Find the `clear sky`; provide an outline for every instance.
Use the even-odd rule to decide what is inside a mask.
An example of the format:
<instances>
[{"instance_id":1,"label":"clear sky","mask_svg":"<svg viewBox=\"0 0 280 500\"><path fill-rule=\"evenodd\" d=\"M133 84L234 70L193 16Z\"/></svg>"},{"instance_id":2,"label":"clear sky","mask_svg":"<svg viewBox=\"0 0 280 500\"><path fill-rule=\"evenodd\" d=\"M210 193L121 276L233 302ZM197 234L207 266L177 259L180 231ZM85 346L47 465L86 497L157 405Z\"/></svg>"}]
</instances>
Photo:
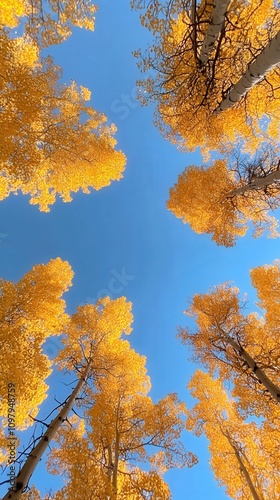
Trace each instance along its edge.
<instances>
[{"instance_id":1,"label":"clear sky","mask_svg":"<svg viewBox=\"0 0 280 500\"><path fill-rule=\"evenodd\" d=\"M118 147L127 155L127 164L123 179L100 191L88 195L76 194L72 203L64 204L58 201L47 215L28 203L28 197L14 196L0 203L0 274L2 278L16 281L36 264L45 263L58 256L69 261L75 273L73 286L65 297L68 305L68 312L73 313L77 305L93 302L101 296L109 293L113 299L124 294L133 304L134 322L130 342L136 350L147 357L147 365L152 384L151 394L155 401L171 392L178 392L180 398L193 405L186 386L196 367L188 361L189 352L176 338L176 326L186 324L187 319L182 312L193 294L206 292L208 287L232 280L244 292L255 299L250 286L249 269L272 261L280 256L278 240L263 238L255 240L249 235L238 241L236 247L229 249L217 247L210 237L197 235L165 209L169 191L186 165L201 163L199 155L179 153L175 146L163 140L153 123L152 108L142 108L136 100L136 81L139 75L132 52L147 43L147 34L140 24L137 12L131 12L128 0L111 1L99 0L95 32L75 29L72 37L61 45L48 51L63 69L63 78L68 84L71 79L89 88L92 92L91 105L108 116L109 120L117 125ZM200 462L194 469L169 472L166 476L174 500L226 500L225 492L215 483L208 465L207 441L203 438L198 439L185 433L186 447L198 455ZM43 493L53 484L55 489L56 479L45 475L41 466L35 473L34 480ZM49 400L43 407L44 412L53 407L53 395L60 391L61 375L53 374L49 380L51 387ZM52 356L56 353L57 344L50 341L45 347Z\"/></svg>"}]
</instances>

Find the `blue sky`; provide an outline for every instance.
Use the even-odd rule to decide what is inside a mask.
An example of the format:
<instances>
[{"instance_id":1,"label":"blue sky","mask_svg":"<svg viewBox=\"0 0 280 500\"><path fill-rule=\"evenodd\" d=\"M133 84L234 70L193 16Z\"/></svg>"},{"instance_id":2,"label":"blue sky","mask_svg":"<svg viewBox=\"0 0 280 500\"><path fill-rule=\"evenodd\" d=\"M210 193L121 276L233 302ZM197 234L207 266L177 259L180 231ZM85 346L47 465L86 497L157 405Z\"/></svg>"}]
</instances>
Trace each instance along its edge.
<instances>
[{"instance_id":1,"label":"blue sky","mask_svg":"<svg viewBox=\"0 0 280 500\"><path fill-rule=\"evenodd\" d=\"M182 313L193 294L206 292L208 287L231 280L254 301L255 297L250 286L249 268L270 263L279 256L279 240L263 238L255 240L249 235L238 241L236 247L228 249L219 247L207 236L197 235L165 209L169 191L186 165L201 163L199 155L180 153L175 146L163 140L153 123L153 109L141 108L136 99L136 80L140 77L132 51L147 44L147 34L140 24L137 12L131 12L128 0L116 2L99 0L95 32L91 32L75 29L71 38L63 44L48 50L54 57L56 63L62 66L64 81L74 80L92 91L91 105L108 116L109 120L117 125L118 148L127 155L127 164L123 179L100 191L88 195L76 194L72 203L64 204L58 201L48 214L40 213L37 208L28 204L28 197L14 196L0 203L0 274L2 278L16 281L35 264L44 263L58 256L69 261L75 273L73 285L65 297L68 305L68 312L73 314L76 306L95 300L109 291L112 298L123 295L133 302L134 330L130 337L131 344L139 352L147 356L147 365L152 384L151 394L155 401L171 392L178 392L181 399L192 405L186 386L195 368L188 360L189 352L176 338L176 326L186 324L187 318ZM208 466L207 442L204 438L197 439L186 433L185 442L188 449L198 454L201 463L190 470L172 471L166 475L174 500L223 500L228 498L214 480ZM43 411L53 407L53 395L60 391L61 375L53 374L48 381L51 387L48 402L44 403ZM42 467L34 474L34 481L43 493L51 484L56 485L56 479L45 475ZM49 341L46 348L50 354L55 353L57 346Z\"/></svg>"}]
</instances>

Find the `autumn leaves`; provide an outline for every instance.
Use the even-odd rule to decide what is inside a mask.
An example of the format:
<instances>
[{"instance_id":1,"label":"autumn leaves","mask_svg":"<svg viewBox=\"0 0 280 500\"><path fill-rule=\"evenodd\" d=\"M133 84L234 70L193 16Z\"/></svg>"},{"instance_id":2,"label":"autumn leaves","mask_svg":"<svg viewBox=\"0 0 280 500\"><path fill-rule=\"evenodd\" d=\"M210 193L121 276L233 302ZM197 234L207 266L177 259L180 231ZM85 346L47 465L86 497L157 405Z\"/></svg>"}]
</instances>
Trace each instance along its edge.
<instances>
[{"instance_id":1,"label":"autumn leaves","mask_svg":"<svg viewBox=\"0 0 280 500\"><path fill-rule=\"evenodd\" d=\"M46 387L45 379L50 373L51 362L42 350L43 342L52 335L62 335L62 347L55 361L55 366L60 370L77 377L78 381L52 421L45 425L46 431L29 453L12 487L3 498L17 500L26 489L30 478L53 438L60 445L49 455L49 470L55 474L58 470L68 478L66 485L51 498L62 499L134 498L140 500L144 495L156 495L165 500L170 498L169 488L162 478L164 472L174 467L193 466L196 462L196 457L185 449L180 439L184 426L185 404L180 402L175 394L170 394L155 404L148 395L151 385L146 370L146 359L135 352L123 335L131 332L132 315L131 310L132 305L123 297L111 301L108 297L101 299L94 305L89 304L77 308L77 312L70 317L65 313L65 302L60 298L70 285L73 274L68 263L57 259L45 265L36 266L17 284L2 281L0 301L1 324L5 334L2 339L1 358L3 373L1 412L4 416L7 403L5 399L7 381L13 379L18 395L15 410L17 430L29 427L38 413L38 406L46 397ZM22 496L27 499L41 498L39 492L33 488ZM75 417L70 418L68 424L64 426L74 405L78 407ZM78 417L82 412L83 418Z\"/></svg>"},{"instance_id":2,"label":"autumn leaves","mask_svg":"<svg viewBox=\"0 0 280 500\"><path fill-rule=\"evenodd\" d=\"M275 235L275 221L268 212L279 205L279 147L277 143L279 131L279 103L280 19L279 8L273 0L243 2L233 1L199 2L178 0L163 2L150 2L142 17L142 23L153 33L154 43L144 52L137 52L140 69L149 75L139 83L143 103L156 102L156 123L165 136L185 151L192 151L199 146L207 161L214 159L207 168L195 167L179 177L177 185L171 190L168 208L178 217L189 223L196 232L212 234L214 241L221 245L232 246L237 237L244 235L250 222L257 226L256 236L266 227L271 236ZM255 182L240 172L238 159L233 154L237 150L248 154L244 171L255 164ZM274 151L268 162L262 156L266 157L269 150ZM212 176L211 195L208 189L211 170ZM265 196L269 188L270 196ZM218 216L213 217L214 210ZM268 183L263 183L265 177ZM216 162L217 157L222 161Z\"/></svg>"},{"instance_id":3,"label":"autumn leaves","mask_svg":"<svg viewBox=\"0 0 280 500\"><path fill-rule=\"evenodd\" d=\"M85 193L89 193L91 189L98 190L109 185L112 181L121 179L126 161L125 155L115 149L116 143L114 136L117 128L112 124L108 126L106 116L87 105L91 94L89 90L76 84L66 85L59 83L62 69L55 65L50 57L42 58L39 51L40 47L63 41L71 33L70 24L93 28L92 14L96 8L88 2L76 2L68 1L48 4L58 16L58 21L54 20L49 12L40 12L44 8L41 2L25 2L21 3L25 10L26 30L24 37L16 38L10 37L4 28L0 33L0 56L1 68L0 91L1 125L3 132L0 160L0 200L6 198L9 194L21 192L30 196L30 203L38 205L40 210L47 212L59 195L65 203L72 200L71 193L81 190ZM15 25L8 16L8 12L0 10L3 20L3 25ZM10 12L18 13L11 3Z\"/></svg>"},{"instance_id":4,"label":"autumn leaves","mask_svg":"<svg viewBox=\"0 0 280 500\"><path fill-rule=\"evenodd\" d=\"M141 22L152 33L153 41L146 51L139 51L135 54L139 61L139 67L147 76L139 83L143 104L151 102L156 104L155 122L164 136L187 152L200 147L206 165L188 167L179 177L176 185L171 188L167 208L199 234L210 234L217 244L229 247L235 245L237 238L245 235L250 225L254 227L254 236L259 236L265 231L271 236L277 236L277 219L270 213L279 207L280 199L279 147L280 15L279 5L272 0L241 2L237 0L205 2L175 0L160 2L134 2L134 8L142 9ZM280 385L279 356L279 309L280 275L279 263L251 270L251 279L260 300L258 305L264 310L264 320L256 313L245 314L244 302L239 297L239 290L228 284L221 285L204 294L194 296L186 313L196 320L197 329L181 328L179 338L190 347L196 361L206 369L208 373L197 370L188 387L199 401L188 413L187 428L198 435L205 434L210 442L211 466L218 481L225 486L229 497L259 500L276 499L280 496L279 453L279 421Z\"/></svg>"},{"instance_id":5,"label":"autumn leaves","mask_svg":"<svg viewBox=\"0 0 280 500\"><path fill-rule=\"evenodd\" d=\"M204 433L210 442L211 464L217 480L224 485L232 498L262 500L279 499L279 400L280 388L279 365L279 310L280 272L278 263L252 270L251 277L265 316L263 320L257 313L246 314L236 288L222 284L208 293L194 296L187 313L196 320L195 330L181 329L180 338L191 347L197 361L208 372L196 371L188 387L198 402L190 410L171 393L156 403L149 397L150 381L146 371L146 360L132 349L124 334L130 334L132 321L131 304L123 297L113 300L106 298L79 308L71 317L66 314L63 296L71 284L73 273L69 264L58 258L44 265L36 266L16 284L1 280L0 304L2 381L0 410L5 419L7 404L7 387L12 380L17 389L16 424L19 431L31 427L46 396L46 380L53 367L72 375L75 380L66 400L60 404L55 417L45 425L47 431L36 443L17 477L16 486L3 497L16 500L22 493L27 500L40 500L40 493L34 489L26 491L31 475L52 439L58 444L49 457L49 470L54 473L62 471L67 481L64 487L52 496L55 500L129 499L156 498L167 500L172 496L162 475L171 468L195 465L197 458L182 445L181 433L186 428L198 435ZM279 88L278 49L279 11L271 0L244 2L235 1L185 2L174 0L166 3L150 2L141 20L155 36L154 48L143 61L144 69L152 69L151 76L141 84L157 105L157 123L167 137L188 151L200 145L204 154L215 147L217 154L211 166L186 168L170 193L168 208L197 232L211 234L217 244L229 246L246 233L248 223L254 223L257 236L265 229L274 236L277 222L269 212L279 207L279 150L277 144L279 120ZM106 117L89 106L90 91L75 84L59 84L60 70L51 59L41 59L40 48L62 41L71 33L71 24L92 29L95 7L88 2L63 1L50 3L45 13L44 4L19 0L1 11L1 24L12 27L18 22L16 16L24 16L26 37L13 38L2 28L0 38L1 50L0 101L3 130L1 157L0 193L2 198L19 191L30 196L32 204L47 212L58 196L69 202L73 192L100 189L121 178L125 163L124 154L115 149L115 126L108 126ZM44 342L55 335L61 335L61 348L53 364L44 352ZM0 434L0 441L5 455L5 438ZM75 407L76 416L68 417Z\"/></svg>"}]
</instances>

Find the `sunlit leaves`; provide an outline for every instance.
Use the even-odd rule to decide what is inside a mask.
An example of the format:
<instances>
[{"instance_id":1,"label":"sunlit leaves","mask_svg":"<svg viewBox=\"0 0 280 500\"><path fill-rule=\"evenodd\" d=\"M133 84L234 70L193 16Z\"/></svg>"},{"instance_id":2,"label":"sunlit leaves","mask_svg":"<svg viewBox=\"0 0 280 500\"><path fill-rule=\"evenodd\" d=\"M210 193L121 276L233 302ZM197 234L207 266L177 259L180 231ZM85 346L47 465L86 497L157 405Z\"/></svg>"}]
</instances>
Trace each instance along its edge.
<instances>
[{"instance_id":1,"label":"sunlit leaves","mask_svg":"<svg viewBox=\"0 0 280 500\"><path fill-rule=\"evenodd\" d=\"M171 394L154 404L148 393L150 389L150 381L145 368L146 359L132 350L128 342L114 337L112 344L108 345L107 337L113 334L96 322L95 347L91 347L93 356L92 371L94 386L87 391L85 418L86 426L75 419L75 429L64 426L60 432L58 440L59 448L52 450L49 461L49 468L53 473L66 474L68 479L67 485L54 496L56 500L77 498L77 487L81 497L88 499L94 490L96 497L105 495L112 500L131 498L140 499L147 495L158 496L167 500L171 497L168 487L162 478L162 474L173 467L193 466L196 462L196 457L191 453L186 451L180 439L184 427L185 405L178 400L176 394ZM82 326L80 320L80 333L89 334L88 342L92 343L90 322ZM101 311L99 303L98 312L106 320L106 306ZM83 315L93 314L92 306L87 306ZM68 336L74 338L75 333L68 330ZM103 359L99 356L103 348ZM84 347L88 341L84 338Z\"/></svg>"},{"instance_id":2,"label":"sunlit leaves","mask_svg":"<svg viewBox=\"0 0 280 500\"><path fill-rule=\"evenodd\" d=\"M2 417L7 417L8 384L13 383L15 387L16 399L15 411L16 419L16 429L22 429L33 422L28 415L36 416L39 406L45 398L47 387L45 380L51 372L51 363L48 358L43 352L42 347L48 337L62 333L68 321L68 317L65 313L65 303L61 297L71 284L73 273L69 264L58 258L44 265L37 265L16 284L8 281L1 280L0 312L1 372L0 392L1 396L0 411Z\"/></svg>"},{"instance_id":3,"label":"sunlit leaves","mask_svg":"<svg viewBox=\"0 0 280 500\"><path fill-rule=\"evenodd\" d=\"M239 413L235 401L229 397L220 379L214 380L207 374L198 369L193 376L188 386L194 396L198 401L190 411L186 427L200 437L203 432L209 441L209 449L211 456L210 464L218 482L226 487L227 494L232 498L262 500L269 498L276 500L279 493L279 472L278 467L274 467L273 461L279 457L279 438L271 425L264 421L256 422L247 422Z\"/></svg>"},{"instance_id":4,"label":"sunlit leaves","mask_svg":"<svg viewBox=\"0 0 280 500\"><path fill-rule=\"evenodd\" d=\"M0 5L0 27L7 26L5 27L14 28L21 22L25 25L25 33L43 48L53 44L61 43L71 35L74 26L91 30L93 31L95 18L94 16L97 9L96 5L93 4L91 0L61 0L57 1L49 0L45 1L35 0L1 0Z\"/></svg>"},{"instance_id":5,"label":"sunlit leaves","mask_svg":"<svg viewBox=\"0 0 280 500\"><path fill-rule=\"evenodd\" d=\"M85 104L91 93L83 87L79 88L74 82L69 86L59 84L60 68L55 67L51 59L43 60L36 59L36 47L30 42L9 39L3 31L0 37L1 57L0 102L1 110L1 121L3 133L0 160L1 171L0 194L3 200L10 193L22 192L30 195L32 204L38 204L41 211L49 211L49 206L55 202L57 195L67 202L72 200L71 193L81 190L85 193L90 193L90 188L98 190L121 178L125 163L125 157L122 152L115 150L116 141L113 136L116 130L114 125L106 126L106 117Z\"/></svg>"},{"instance_id":6,"label":"sunlit leaves","mask_svg":"<svg viewBox=\"0 0 280 500\"><path fill-rule=\"evenodd\" d=\"M227 158L212 162L209 167L200 167L192 166L188 168L179 176L177 184L170 191L170 198L166 207L171 210L175 216L190 224L191 228L199 234L204 233L211 234L213 239L218 245L233 246L237 238L246 234L248 227L248 223L252 223L254 227L254 236L258 237L266 230L269 236L278 236L277 229L277 221L270 213L280 205L279 174L278 166L279 158L272 147L268 144L253 156L249 155L244 152L235 157L230 151ZM243 155L243 161L239 157Z\"/></svg>"},{"instance_id":7,"label":"sunlit leaves","mask_svg":"<svg viewBox=\"0 0 280 500\"><path fill-rule=\"evenodd\" d=\"M238 399L238 404L244 411L259 415L273 415L275 404L278 409L278 395L280 383L279 360L279 326L268 318L267 323L255 313L244 314L241 302L238 295L239 290L225 283L206 293L194 296L187 314L195 318L198 327L194 332L188 328L180 330L180 336L182 340L192 347L196 358L213 373L219 373L221 380L230 380L234 385L233 393ZM260 279L254 283L263 298L261 305L266 308L267 291L270 287L263 286L263 277L267 274L272 274L275 285L279 279L279 268L276 264L263 268L259 268L252 271L252 276ZM272 304L276 304L272 297ZM275 310L277 316L277 304Z\"/></svg>"},{"instance_id":8,"label":"sunlit leaves","mask_svg":"<svg viewBox=\"0 0 280 500\"><path fill-rule=\"evenodd\" d=\"M275 34L279 31L280 21L279 9L273 0L242 2L232 0L229 4L225 18L225 22L206 62L202 64L199 58L200 51L211 19L213 5L203 1L196 4L189 2L150 2L142 18L142 23L152 32L154 39L153 45L145 52L136 54L140 59L140 68L147 73L146 80L139 82L143 104L150 100L156 102L156 122L166 137L187 150L192 150L198 146L208 149L216 149L225 139L233 141L239 136L246 138L251 144L252 152L258 140L264 136L261 121L264 116L269 117L268 133L276 138L279 125L279 70L276 66L233 107L215 116L214 112L232 87L245 72L249 63L257 57Z\"/></svg>"}]
</instances>

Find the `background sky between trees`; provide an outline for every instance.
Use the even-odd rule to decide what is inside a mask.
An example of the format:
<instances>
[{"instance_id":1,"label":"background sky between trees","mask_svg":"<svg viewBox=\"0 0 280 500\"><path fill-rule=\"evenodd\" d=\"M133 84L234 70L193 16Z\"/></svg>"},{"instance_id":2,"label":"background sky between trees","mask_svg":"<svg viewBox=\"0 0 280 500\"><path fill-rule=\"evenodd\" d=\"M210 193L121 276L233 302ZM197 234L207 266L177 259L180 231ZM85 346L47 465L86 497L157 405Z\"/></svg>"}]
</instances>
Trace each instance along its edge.
<instances>
[{"instance_id":1,"label":"background sky between trees","mask_svg":"<svg viewBox=\"0 0 280 500\"><path fill-rule=\"evenodd\" d=\"M250 286L249 269L264 264L269 264L279 257L279 241L263 237L254 241L249 233L232 248L217 247L208 236L198 236L166 209L169 189L186 166L201 163L199 154L183 154L162 138L152 122L152 108L141 108L136 99L136 81L139 75L132 51L145 46L148 40L146 30L141 27L138 14L131 11L128 0L99 0L94 33L75 28L69 40L58 46L46 50L63 69L63 79L68 85L72 79L92 91L91 106L108 116L109 120L117 125L118 147L127 155L127 165L123 180L90 195L77 194L69 205L59 202L52 206L50 213L40 213L37 207L29 205L27 196L11 196L0 204L0 273L2 278L17 281L36 264L45 263L58 256L70 262L75 274L73 286L65 296L68 312L72 315L77 305L94 302L101 296L108 294L113 298L124 295L133 303L134 325L130 340L132 347L147 357L147 366L152 384L151 395L155 402L170 392L176 392L190 406L194 404L185 387L196 367L187 360L189 354L176 338L176 327L188 322L182 311L187 307L187 299L225 281L233 281L243 292L248 292L248 308L256 310L254 304L255 296ZM222 489L216 484L208 467L207 440L185 433L185 442L188 449L197 454L200 461L195 468L169 472L165 476L175 500L186 498L198 500L210 499L221 500L227 498ZM53 373L48 380L50 386L49 397L42 407L41 416L45 416L55 405L53 397L62 397L70 392L71 387L62 386L62 374ZM32 478L43 495L52 486L54 490L62 483L54 476L47 477L42 463ZM59 344L55 339L46 342L46 351L52 356L56 355ZM2 487L0 494L7 489Z\"/></svg>"}]
</instances>

